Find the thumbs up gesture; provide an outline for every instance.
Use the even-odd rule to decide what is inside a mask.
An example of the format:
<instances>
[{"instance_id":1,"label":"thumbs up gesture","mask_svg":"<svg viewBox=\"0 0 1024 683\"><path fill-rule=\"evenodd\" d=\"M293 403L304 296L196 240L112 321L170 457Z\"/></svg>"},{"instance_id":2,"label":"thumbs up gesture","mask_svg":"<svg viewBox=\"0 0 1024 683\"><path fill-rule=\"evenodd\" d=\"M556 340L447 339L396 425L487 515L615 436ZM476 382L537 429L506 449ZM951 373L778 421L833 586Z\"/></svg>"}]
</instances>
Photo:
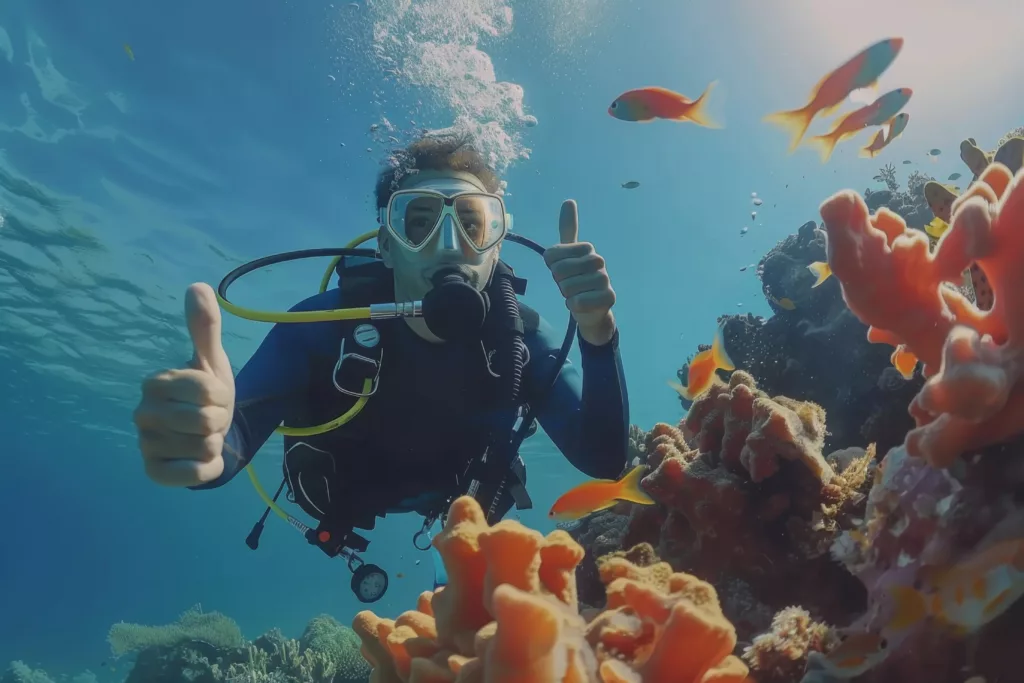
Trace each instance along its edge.
<instances>
[{"instance_id":1,"label":"thumbs up gesture","mask_svg":"<svg viewBox=\"0 0 1024 683\"><path fill-rule=\"evenodd\" d=\"M195 354L187 368L163 370L145 379L142 385L142 398L134 413L145 470L149 477L158 483L169 486L191 486L212 481L222 474L224 467L222 452L225 436L232 422L235 393L233 372L221 341L221 314L213 291L207 284L195 283L186 292L186 319Z\"/></svg>"},{"instance_id":2,"label":"thumbs up gesture","mask_svg":"<svg viewBox=\"0 0 1024 683\"><path fill-rule=\"evenodd\" d=\"M601 345L608 342L614 334L615 324L611 311L616 299L605 266L605 261L595 250L591 243L578 241L578 210L574 200L567 200L562 204L559 220L560 243L545 250L544 259L566 301L566 305L579 326L580 335L588 342L595 345Z\"/></svg>"}]
</instances>

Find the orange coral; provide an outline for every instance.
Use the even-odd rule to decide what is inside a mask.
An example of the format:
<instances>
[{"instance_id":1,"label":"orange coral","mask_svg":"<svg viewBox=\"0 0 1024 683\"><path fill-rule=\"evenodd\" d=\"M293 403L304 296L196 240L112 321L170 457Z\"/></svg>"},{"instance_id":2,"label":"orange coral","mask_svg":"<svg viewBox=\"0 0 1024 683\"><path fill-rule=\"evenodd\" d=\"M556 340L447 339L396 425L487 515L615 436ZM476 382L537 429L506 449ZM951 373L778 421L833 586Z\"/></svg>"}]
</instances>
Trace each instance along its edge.
<instances>
[{"instance_id":1,"label":"orange coral","mask_svg":"<svg viewBox=\"0 0 1024 683\"><path fill-rule=\"evenodd\" d=\"M578 613L574 570L583 557L583 549L562 530L544 536L511 520L490 527L474 498L461 497L452 504L444 530L433 542L445 562L450 581L447 587L420 595L417 610L406 612L393 622L363 610L352 623L363 644L363 654L373 667L372 683L742 683L747 681L747 667L731 653L736 645L735 630L722 614L714 587L689 575L674 573L664 564L639 569L620 556L602 565L602 578L607 582L608 608L588 625Z\"/></svg>"},{"instance_id":2,"label":"orange coral","mask_svg":"<svg viewBox=\"0 0 1024 683\"><path fill-rule=\"evenodd\" d=\"M910 407L918 426L907 435L907 452L942 468L950 465L956 457L970 450L1004 441L1024 431L1024 246L1024 189L1005 166L997 163L986 168L979 179L954 205L951 227L930 254L927 238L920 232L908 231L901 217L883 208L871 217L864 202L854 191L842 191L822 203L821 212L828 235L828 261L852 312L870 327L869 340L904 346L924 363L925 385ZM957 282L962 271L974 262L984 272L996 295L992 310L981 311L945 282Z\"/></svg>"}]
</instances>

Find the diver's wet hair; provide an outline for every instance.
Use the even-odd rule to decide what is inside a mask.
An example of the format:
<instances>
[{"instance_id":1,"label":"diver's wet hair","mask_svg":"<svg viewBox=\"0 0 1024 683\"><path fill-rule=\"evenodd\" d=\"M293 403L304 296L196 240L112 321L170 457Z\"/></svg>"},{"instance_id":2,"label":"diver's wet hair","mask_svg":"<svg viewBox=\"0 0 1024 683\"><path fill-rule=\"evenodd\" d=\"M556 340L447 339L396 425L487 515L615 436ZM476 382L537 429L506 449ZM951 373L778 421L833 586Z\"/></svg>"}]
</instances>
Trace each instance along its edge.
<instances>
[{"instance_id":1,"label":"diver's wet hair","mask_svg":"<svg viewBox=\"0 0 1024 683\"><path fill-rule=\"evenodd\" d=\"M397 150L392 156L390 166L378 175L375 191L376 201L378 210L386 206L391 196L398 188L400 182L408 174L423 170L440 171L458 171L472 174L478 178L488 192L495 193L499 190L500 181L496 173L488 165L484 157L474 146L471 136L462 134L428 134L413 143L403 150Z\"/></svg>"}]
</instances>

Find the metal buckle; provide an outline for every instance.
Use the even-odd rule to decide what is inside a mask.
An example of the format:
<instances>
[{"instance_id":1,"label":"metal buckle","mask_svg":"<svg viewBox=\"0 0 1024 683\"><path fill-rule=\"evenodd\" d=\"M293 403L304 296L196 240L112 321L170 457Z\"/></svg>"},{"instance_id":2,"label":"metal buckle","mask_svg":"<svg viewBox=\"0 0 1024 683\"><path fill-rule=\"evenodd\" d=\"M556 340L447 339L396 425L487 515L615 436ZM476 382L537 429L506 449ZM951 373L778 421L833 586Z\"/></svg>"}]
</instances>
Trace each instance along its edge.
<instances>
[{"instance_id":1,"label":"metal buckle","mask_svg":"<svg viewBox=\"0 0 1024 683\"><path fill-rule=\"evenodd\" d=\"M341 393L358 398L368 397L374 395L378 387L381 364L378 360L356 353L345 353L344 349L345 345L345 338L342 338L339 353L339 357L332 374L332 382L335 388ZM351 359L369 364L374 370L372 383L370 391L366 394L361 391L353 391L346 389L339 384L337 376L343 364L347 359ZM382 359L383 353L383 348L380 352Z\"/></svg>"}]
</instances>

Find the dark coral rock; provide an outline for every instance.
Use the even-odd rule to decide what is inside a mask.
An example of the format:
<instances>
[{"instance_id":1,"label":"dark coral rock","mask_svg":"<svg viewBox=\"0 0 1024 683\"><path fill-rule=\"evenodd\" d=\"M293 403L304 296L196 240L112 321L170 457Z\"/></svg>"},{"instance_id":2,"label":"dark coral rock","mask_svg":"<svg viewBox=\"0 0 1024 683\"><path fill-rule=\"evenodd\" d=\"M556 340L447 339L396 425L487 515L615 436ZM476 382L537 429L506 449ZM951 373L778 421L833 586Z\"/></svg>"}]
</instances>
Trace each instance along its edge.
<instances>
[{"instance_id":1,"label":"dark coral rock","mask_svg":"<svg viewBox=\"0 0 1024 683\"><path fill-rule=\"evenodd\" d=\"M759 268L764 290L776 313L769 320L749 315L725 316L725 345L736 367L752 373L761 389L773 395L784 395L820 404L829 416L829 435L826 440L826 452L875 441L881 454L902 441L913 422L906 408L924 383L920 375L909 381L888 374L892 347L867 342L867 327L848 311L837 279L830 278L817 288L811 287L815 279L806 266L826 259L824 235L809 221L795 234L784 239L762 259ZM775 303L787 297L796 307L789 311Z\"/></svg>"}]
</instances>

